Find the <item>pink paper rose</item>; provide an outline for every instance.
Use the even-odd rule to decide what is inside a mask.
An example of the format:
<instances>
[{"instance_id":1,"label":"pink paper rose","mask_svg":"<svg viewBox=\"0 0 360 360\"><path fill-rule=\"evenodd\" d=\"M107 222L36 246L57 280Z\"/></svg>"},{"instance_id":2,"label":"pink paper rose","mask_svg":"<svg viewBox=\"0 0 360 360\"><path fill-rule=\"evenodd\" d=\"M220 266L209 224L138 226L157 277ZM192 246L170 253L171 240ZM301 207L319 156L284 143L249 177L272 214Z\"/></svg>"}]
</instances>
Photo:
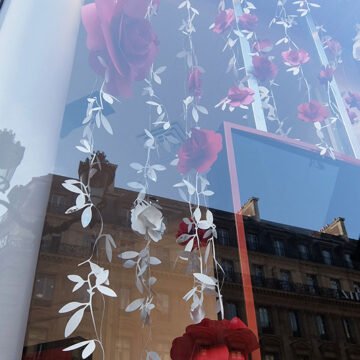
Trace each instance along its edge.
<instances>
[{"instance_id":1,"label":"pink paper rose","mask_svg":"<svg viewBox=\"0 0 360 360\"><path fill-rule=\"evenodd\" d=\"M269 52L273 49L274 45L270 40L264 39L266 40L261 40L253 44L253 50L260 53L262 52L265 53Z\"/></svg>"},{"instance_id":2,"label":"pink paper rose","mask_svg":"<svg viewBox=\"0 0 360 360\"><path fill-rule=\"evenodd\" d=\"M346 103L351 107L354 107L360 110L360 94L356 92L349 92L348 96L345 99Z\"/></svg>"},{"instance_id":3,"label":"pink paper rose","mask_svg":"<svg viewBox=\"0 0 360 360\"><path fill-rule=\"evenodd\" d=\"M87 46L90 51L89 63L99 75L105 77L107 66L108 78L106 86L106 90L114 96L121 95L128 98L132 96L132 85L134 81L140 81L145 78L152 64L158 49L158 40L152 29L150 22L144 19L148 6L148 1L144 0L124 0L120 1L110 0L95 0L95 2L82 7L82 20L87 33Z\"/></svg>"},{"instance_id":4,"label":"pink paper rose","mask_svg":"<svg viewBox=\"0 0 360 360\"><path fill-rule=\"evenodd\" d=\"M326 40L326 42L327 48L332 55L336 57L341 55L342 51L342 47L340 43L338 41L334 40Z\"/></svg>"},{"instance_id":5,"label":"pink paper rose","mask_svg":"<svg viewBox=\"0 0 360 360\"><path fill-rule=\"evenodd\" d=\"M299 49L301 50L290 50L282 52L282 57L284 62L292 66L298 66L303 64L309 61L310 58L308 53L303 49Z\"/></svg>"},{"instance_id":6,"label":"pink paper rose","mask_svg":"<svg viewBox=\"0 0 360 360\"><path fill-rule=\"evenodd\" d=\"M238 107L242 105L246 106L250 104L254 101L253 95L255 94L254 91L248 88L244 87L245 88L240 88L235 86L229 89L227 98L224 99L223 102L227 100L231 100L230 101L229 105L233 107Z\"/></svg>"},{"instance_id":7,"label":"pink paper rose","mask_svg":"<svg viewBox=\"0 0 360 360\"><path fill-rule=\"evenodd\" d=\"M303 103L298 106L298 118L304 121L305 122L312 122L314 123L323 121L330 116L328 109L318 102L313 100L308 103Z\"/></svg>"},{"instance_id":8,"label":"pink paper rose","mask_svg":"<svg viewBox=\"0 0 360 360\"><path fill-rule=\"evenodd\" d=\"M277 76L277 68L275 64L265 56L253 56L252 60L253 66L253 73L256 78L261 81L263 81L273 79Z\"/></svg>"},{"instance_id":9,"label":"pink paper rose","mask_svg":"<svg viewBox=\"0 0 360 360\"><path fill-rule=\"evenodd\" d=\"M245 14L245 13L239 17L238 16L238 20L240 24L242 29L248 30L250 31L254 31L258 22L258 18L256 15L250 14Z\"/></svg>"},{"instance_id":10,"label":"pink paper rose","mask_svg":"<svg viewBox=\"0 0 360 360\"><path fill-rule=\"evenodd\" d=\"M323 66L322 65L322 69L319 74L319 79L321 83L326 84L329 82L331 82L333 78L334 70L331 66L328 65L326 68Z\"/></svg>"},{"instance_id":11,"label":"pink paper rose","mask_svg":"<svg viewBox=\"0 0 360 360\"><path fill-rule=\"evenodd\" d=\"M204 172L208 170L217 159L217 154L222 150L222 136L219 134L211 130L197 129L191 129L191 137L186 140L179 150L178 155L179 161L177 167L180 173L187 174L191 169L195 169L199 172Z\"/></svg>"},{"instance_id":12,"label":"pink paper rose","mask_svg":"<svg viewBox=\"0 0 360 360\"><path fill-rule=\"evenodd\" d=\"M203 91L201 87L202 81L200 77L201 75L201 71L200 73L199 69L195 68L192 72L188 74L188 86L189 94L193 96L194 96L197 101L199 100L203 93Z\"/></svg>"},{"instance_id":13,"label":"pink paper rose","mask_svg":"<svg viewBox=\"0 0 360 360\"><path fill-rule=\"evenodd\" d=\"M233 9L227 9L220 12L215 19L215 23L213 29L214 32L218 34L222 33L228 29L232 26L235 20L235 14Z\"/></svg>"}]
</instances>

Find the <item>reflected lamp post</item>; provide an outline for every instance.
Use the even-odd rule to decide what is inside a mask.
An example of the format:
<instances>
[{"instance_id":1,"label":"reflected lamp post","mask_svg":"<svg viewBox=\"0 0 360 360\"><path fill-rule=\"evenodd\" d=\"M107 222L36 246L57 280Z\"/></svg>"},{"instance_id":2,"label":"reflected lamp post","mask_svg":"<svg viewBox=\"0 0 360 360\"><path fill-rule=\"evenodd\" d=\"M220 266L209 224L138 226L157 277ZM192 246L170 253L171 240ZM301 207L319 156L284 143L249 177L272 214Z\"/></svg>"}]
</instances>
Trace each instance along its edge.
<instances>
[{"instance_id":1,"label":"reflected lamp post","mask_svg":"<svg viewBox=\"0 0 360 360\"><path fill-rule=\"evenodd\" d=\"M20 143L15 141L15 135L12 131L6 130L0 130L0 192L5 193L5 191L9 189L11 180L14 174L16 169L20 163L23 157L25 149Z\"/></svg>"}]
</instances>

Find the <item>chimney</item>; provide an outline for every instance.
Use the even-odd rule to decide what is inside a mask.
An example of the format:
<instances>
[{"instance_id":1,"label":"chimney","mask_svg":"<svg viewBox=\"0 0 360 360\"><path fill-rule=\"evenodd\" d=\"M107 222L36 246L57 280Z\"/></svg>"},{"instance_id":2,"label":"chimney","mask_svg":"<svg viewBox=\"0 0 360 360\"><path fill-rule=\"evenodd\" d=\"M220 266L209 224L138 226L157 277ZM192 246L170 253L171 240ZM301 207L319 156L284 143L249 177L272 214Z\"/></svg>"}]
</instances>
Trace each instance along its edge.
<instances>
[{"instance_id":1,"label":"chimney","mask_svg":"<svg viewBox=\"0 0 360 360\"><path fill-rule=\"evenodd\" d=\"M241 210L241 214L244 216L252 217L256 219L255 220L259 221L260 219L260 215L258 205L259 198L253 197L252 197L242 206Z\"/></svg>"},{"instance_id":2,"label":"chimney","mask_svg":"<svg viewBox=\"0 0 360 360\"><path fill-rule=\"evenodd\" d=\"M348 237L345 225L345 219L340 217L337 218L336 217L332 223L325 226L320 230L320 232L337 236L345 237L343 238L348 239Z\"/></svg>"}]
</instances>

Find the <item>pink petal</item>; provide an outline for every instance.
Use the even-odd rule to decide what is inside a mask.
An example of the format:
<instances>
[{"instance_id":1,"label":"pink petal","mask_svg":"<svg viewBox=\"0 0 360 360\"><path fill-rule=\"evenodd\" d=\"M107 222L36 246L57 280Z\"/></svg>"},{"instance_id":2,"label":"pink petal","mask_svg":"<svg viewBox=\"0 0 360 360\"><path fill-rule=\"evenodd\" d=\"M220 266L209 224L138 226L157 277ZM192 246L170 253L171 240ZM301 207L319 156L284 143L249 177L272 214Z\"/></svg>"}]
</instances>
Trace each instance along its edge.
<instances>
[{"instance_id":1,"label":"pink petal","mask_svg":"<svg viewBox=\"0 0 360 360\"><path fill-rule=\"evenodd\" d=\"M102 50L105 46L105 43L101 28L96 6L94 3L91 3L82 7L81 11L82 21L85 28L87 32L87 41L86 43L89 50L94 51Z\"/></svg>"}]
</instances>

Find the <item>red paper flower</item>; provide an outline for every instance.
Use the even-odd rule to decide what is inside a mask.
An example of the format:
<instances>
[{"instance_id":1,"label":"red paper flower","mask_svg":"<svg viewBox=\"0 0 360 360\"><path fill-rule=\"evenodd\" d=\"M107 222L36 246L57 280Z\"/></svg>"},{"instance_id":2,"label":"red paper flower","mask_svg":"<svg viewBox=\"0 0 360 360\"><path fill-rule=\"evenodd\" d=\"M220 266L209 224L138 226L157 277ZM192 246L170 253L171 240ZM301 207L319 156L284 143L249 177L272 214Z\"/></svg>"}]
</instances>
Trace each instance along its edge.
<instances>
[{"instance_id":1,"label":"red paper flower","mask_svg":"<svg viewBox=\"0 0 360 360\"><path fill-rule=\"evenodd\" d=\"M195 235L195 225L192 219L187 218L185 223L183 220L179 225L179 229L177 234L176 237L178 240L181 235L191 235L188 239L182 242L180 242L180 245L186 245L193 237L192 235ZM208 229L204 230L199 228L198 231L198 235L199 239L200 247L204 247L207 246L207 242L212 236L212 234L208 235L210 236L204 237L204 236ZM198 248L198 244L196 238L194 242L193 249Z\"/></svg>"},{"instance_id":2,"label":"red paper flower","mask_svg":"<svg viewBox=\"0 0 360 360\"><path fill-rule=\"evenodd\" d=\"M298 106L298 118L306 122L319 122L323 121L327 118L328 118L330 114L327 108L323 106L323 105L316 101L313 100L308 103L303 103Z\"/></svg>"},{"instance_id":3,"label":"red paper flower","mask_svg":"<svg viewBox=\"0 0 360 360\"><path fill-rule=\"evenodd\" d=\"M201 71L200 73L199 69L195 68L188 76L188 84L189 94L194 96L197 101L199 100L203 93L203 91L201 87L202 81L200 77L201 75Z\"/></svg>"},{"instance_id":4,"label":"red paper flower","mask_svg":"<svg viewBox=\"0 0 360 360\"><path fill-rule=\"evenodd\" d=\"M205 172L210 168L217 158L217 154L222 150L222 136L219 134L211 130L197 129L192 129L191 137L185 141L179 150L178 154L179 160L177 167L180 173L187 174L191 169L195 169L199 172Z\"/></svg>"},{"instance_id":5,"label":"red paper flower","mask_svg":"<svg viewBox=\"0 0 360 360\"><path fill-rule=\"evenodd\" d=\"M222 33L226 30L230 28L233 24L235 20L235 14L233 9L227 9L220 12L215 19L215 23L213 29L214 32L218 34Z\"/></svg>"},{"instance_id":6,"label":"red paper flower","mask_svg":"<svg viewBox=\"0 0 360 360\"><path fill-rule=\"evenodd\" d=\"M334 40L326 40L327 49L329 50L332 55L336 57L341 55L342 51L342 47L340 43L338 41Z\"/></svg>"},{"instance_id":7,"label":"red paper flower","mask_svg":"<svg viewBox=\"0 0 360 360\"><path fill-rule=\"evenodd\" d=\"M319 79L321 83L327 84L327 83L332 81L334 72L334 69L330 66L328 65L326 68L323 66L322 65L322 69L319 74Z\"/></svg>"},{"instance_id":8,"label":"red paper flower","mask_svg":"<svg viewBox=\"0 0 360 360\"><path fill-rule=\"evenodd\" d=\"M349 92L349 94L345 99L346 103L351 107L354 107L360 110L360 94L356 92L352 93L353 92Z\"/></svg>"},{"instance_id":9,"label":"red paper flower","mask_svg":"<svg viewBox=\"0 0 360 360\"><path fill-rule=\"evenodd\" d=\"M273 49L274 45L270 40L265 39L254 43L253 46L253 50L257 52L264 53L270 52Z\"/></svg>"},{"instance_id":10,"label":"red paper flower","mask_svg":"<svg viewBox=\"0 0 360 360\"><path fill-rule=\"evenodd\" d=\"M298 66L303 64L309 61L310 59L309 54L303 49L299 49L301 50L290 50L282 52L282 57L284 62L292 66Z\"/></svg>"},{"instance_id":11,"label":"red paper flower","mask_svg":"<svg viewBox=\"0 0 360 360\"><path fill-rule=\"evenodd\" d=\"M277 68L275 64L265 56L253 56L252 60L253 66L253 73L256 78L261 81L263 81L273 79L277 76Z\"/></svg>"},{"instance_id":12,"label":"red paper flower","mask_svg":"<svg viewBox=\"0 0 360 360\"><path fill-rule=\"evenodd\" d=\"M234 317L231 321L225 320L212 320L205 318L198 324L188 326L184 335L173 340L172 346L170 354L172 360L219 360L242 359L247 360L250 353L259 348L259 344L255 335L240 319Z\"/></svg>"},{"instance_id":13,"label":"red paper flower","mask_svg":"<svg viewBox=\"0 0 360 360\"><path fill-rule=\"evenodd\" d=\"M144 19L148 6L148 1L144 0L125 0L121 1L109 0L97 0L93 3L83 6L82 11L82 20L87 32L87 46L90 51L89 61L94 70L100 75L104 77L107 67L108 77L108 81L106 85L107 91L113 95L121 95L128 98L132 96L132 86L133 82L143 80L146 76L152 64L158 49L158 40L152 29L150 22Z\"/></svg>"},{"instance_id":14,"label":"red paper flower","mask_svg":"<svg viewBox=\"0 0 360 360\"><path fill-rule=\"evenodd\" d=\"M239 23L240 23L242 29L248 30L251 31L255 30L256 26L258 22L258 18L256 15L250 14L245 14L245 13L239 17L238 18Z\"/></svg>"},{"instance_id":15,"label":"red paper flower","mask_svg":"<svg viewBox=\"0 0 360 360\"><path fill-rule=\"evenodd\" d=\"M229 89L227 98L226 98L222 101L230 100L230 101L229 105L233 107L238 107L242 105L246 106L250 104L254 101L253 95L255 94L254 91L248 88L244 87L245 88L240 88L235 86Z\"/></svg>"}]
</instances>

